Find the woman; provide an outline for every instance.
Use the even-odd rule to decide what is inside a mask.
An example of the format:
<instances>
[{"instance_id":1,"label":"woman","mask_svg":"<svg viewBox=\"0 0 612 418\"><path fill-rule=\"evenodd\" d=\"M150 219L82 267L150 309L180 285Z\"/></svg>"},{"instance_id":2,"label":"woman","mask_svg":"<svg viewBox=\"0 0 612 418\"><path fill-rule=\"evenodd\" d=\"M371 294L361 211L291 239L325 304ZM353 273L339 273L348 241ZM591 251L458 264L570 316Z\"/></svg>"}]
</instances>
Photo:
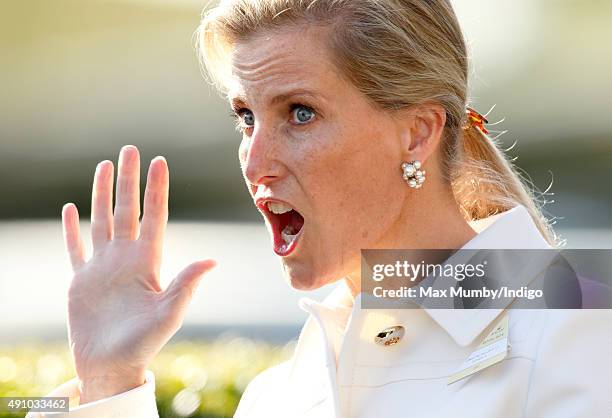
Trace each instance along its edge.
<instances>
[{"instance_id":1,"label":"woman","mask_svg":"<svg viewBox=\"0 0 612 418\"><path fill-rule=\"evenodd\" d=\"M304 297L299 305L310 313L292 359L261 373L246 387L235 417L534 417L607 417L603 388L606 337L600 331L612 317L601 312L582 311L472 310L361 310L360 248L515 248L538 249L555 247L555 236L531 195L486 132L482 116L466 108L468 71L466 45L449 0L228 0L206 13L199 31L202 59L215 83L227 94L243 137L238 154L246 185L271 234L272 248L281 259L285 276L295 289L311 290L337 281L335 289L322 304ZM116 205L112 211L113 163L103 160L95 171L92 213L93 256L86 262L79 234L77 207L69 203L62 210L66 246L75 272L69 295L69 334L78 378L57 389L52 395L80 396L80 404L69 417L156 417L153 374L146 367L181 324L186 307L202 276L215 265L213 260L196 261L184 269L164 291L159 284L162 241L168 215L168 166L162 157L155 158L149 167L142 220L139 226L139 156L136 147L125 146L119 155ZM504 360L452 385L447 380L503 317L508 316L510 353Z\"/></svg>"}]
</instances>

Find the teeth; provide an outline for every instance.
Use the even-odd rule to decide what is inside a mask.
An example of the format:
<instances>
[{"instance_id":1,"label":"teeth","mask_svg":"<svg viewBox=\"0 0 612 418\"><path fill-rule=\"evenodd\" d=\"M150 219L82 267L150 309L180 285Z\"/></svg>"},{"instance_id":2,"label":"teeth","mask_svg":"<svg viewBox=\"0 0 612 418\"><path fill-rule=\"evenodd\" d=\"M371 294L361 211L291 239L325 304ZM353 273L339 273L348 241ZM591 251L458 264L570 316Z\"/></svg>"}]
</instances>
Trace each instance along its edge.
<instances>
[{"instance_id":1,"label":"teeth","mask_svg":"<svg viewBox=\"0 0 612 418\"><path fill-rule=\"evenodd\" d=\"M281 236L285 242L285 243L290 244L296 238L297 234L297 232L296 234L292 225L288 225L281 231Z\"/></svg>"},{"instance_id":2,"label":"teeth","mask_svg":"<svg viewBox=\"0 0 612 418\"><path fill-rule=\"evenodd\" d=\"M268 209L273 213L277 214L281 214L286 213L292 210L293 209L289 206L283 203L277 202L268 202L267 205Z\"/></svg>"}]
</instances>

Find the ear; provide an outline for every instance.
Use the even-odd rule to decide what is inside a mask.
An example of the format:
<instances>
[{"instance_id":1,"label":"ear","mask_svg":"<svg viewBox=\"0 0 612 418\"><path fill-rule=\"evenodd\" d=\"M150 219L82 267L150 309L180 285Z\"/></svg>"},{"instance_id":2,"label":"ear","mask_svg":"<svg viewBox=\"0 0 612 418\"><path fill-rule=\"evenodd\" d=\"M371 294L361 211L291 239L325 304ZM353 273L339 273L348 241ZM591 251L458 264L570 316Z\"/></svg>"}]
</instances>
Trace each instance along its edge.
<instances>
[{"instance_id":1,"label":"ear","mask_svg":"<svg viewBox=\"0 0 612 418\"><path fill-rule=\"evenodd\" d=\"M417 160L424 162L430 157L439 146L446 121L446 111L442 105L435 103L423 103L399 112L403 113L398 120L399 124L400 132L402 154L408 161Z\"/></svg>"}]
</instances>

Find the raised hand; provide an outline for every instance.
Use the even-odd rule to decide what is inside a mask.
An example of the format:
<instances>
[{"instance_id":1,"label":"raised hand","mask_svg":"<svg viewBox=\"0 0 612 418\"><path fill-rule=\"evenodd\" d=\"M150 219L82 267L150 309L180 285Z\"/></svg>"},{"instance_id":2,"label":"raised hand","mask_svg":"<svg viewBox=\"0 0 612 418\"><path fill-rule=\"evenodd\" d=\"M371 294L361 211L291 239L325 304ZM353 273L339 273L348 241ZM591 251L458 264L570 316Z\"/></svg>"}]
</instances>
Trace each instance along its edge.
<instances>
[{"instance_id":1,"label":"raised hand","mask_svg":"<svg viewBox=\"0 0 612 418\"><path fill-rule=\"evenodd\" d=\"M124 146L120 152L114 213L112 204L114 171L113 163L107 160L98 164L95 172L92 195L91 230L93 254L87 261L80 233L78 210L74 204L68 202L62 209L64 240L74 273L68 295L69 340L81 391L81 404L120 393L143 384L147 366L164 345L180 327L188 304L202 276L215 265L215 261L209 259L194 262L184 269L165 290L161 289L159 275L164 237L168 216L169 171L164 157L153 158L149 168L144 200L144 212L140 225L140 199L139 184L140 158L136 146Z\"/></svg>"}]
</instances>

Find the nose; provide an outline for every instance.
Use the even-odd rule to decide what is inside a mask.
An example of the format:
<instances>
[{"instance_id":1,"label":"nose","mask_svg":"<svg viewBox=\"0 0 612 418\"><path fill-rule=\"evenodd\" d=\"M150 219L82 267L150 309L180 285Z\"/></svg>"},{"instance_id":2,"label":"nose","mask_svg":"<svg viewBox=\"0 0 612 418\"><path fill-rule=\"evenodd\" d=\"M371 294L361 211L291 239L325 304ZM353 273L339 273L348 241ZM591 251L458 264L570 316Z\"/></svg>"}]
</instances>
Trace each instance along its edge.
<instances>
[{"instance_id":1,"label":"nose","mask_svg":"<svg viewBox=\"0 0 612 418\"><path fill-rule=\"evenodd\" d=\"M245 181L251 186L267 185L280 177L282 173L282 166L280 163L280 150L278 144L272 133L258 127L257 126L250 137L245 137L241 144L240 155L241 165Z\"/></svg>"}]
</instances>

